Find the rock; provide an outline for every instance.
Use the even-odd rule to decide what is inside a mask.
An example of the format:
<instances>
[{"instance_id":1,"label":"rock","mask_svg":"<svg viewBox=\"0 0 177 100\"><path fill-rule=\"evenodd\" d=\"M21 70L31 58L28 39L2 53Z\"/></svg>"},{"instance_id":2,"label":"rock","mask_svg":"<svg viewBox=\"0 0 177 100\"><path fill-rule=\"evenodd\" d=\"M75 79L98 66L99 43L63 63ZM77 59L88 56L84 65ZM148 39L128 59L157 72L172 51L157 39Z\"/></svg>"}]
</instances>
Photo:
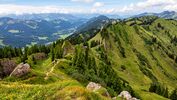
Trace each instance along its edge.
<instances>
[{"instance_id":1,"label":"rock","mask_svg":"<svg viewBox=\"0 0 177 100\"><path fill-rule=\"evenodd\" d=\"M0 67L1 65L0 73L0 77L7 76L9 76L13 70L14 70L17 65L15 61L13 60L6 59L2 59L1 61L0 59Z\"/></svg>"},{"instance_id":2,"label":"rock","mask_svg":"<svg viewBox=\"0 0 177 100\"><path fill-rule=\"evenodd\" d=\"M117 100L117 97L113 97L112 100Z\"/></svg>"},{"instance_id":3,"label":"rock","mask_svg":"<svg viewBox=\"0 0 177 100\"><path fill-rule=\"evenodd\" d=\"M11 76L19 77L24 75L28 73L30 70L30 65L26 63L26 64L21 63L21 64L18 65L10 75Z\"/></svg>"},{"instance_id":4,"label":"rock","mask_svg":"<svg viewBox=\"0 0 177 100\"><path fill-rule=\"evenodd\" d=\"M140 100L134 97L130 100Z\"/></svg>"},{"instance_id":5,"label":"rock","mask_svg":"<svg viewBox=\"0 0 177 100\"><path fill-rule=\"evenodd\" d=\"M123 91L117 96L120 97L126 100L140 100L136 98L131 96L131 94L127 91Z\"/></svg>"},{"instance_id":6,"label":"rock","mask_svg":"<svg viewBox=\"0 0 177 100\"><path fill-rule=\"evenodd\" d=\"M65 55L70 54L74 53L74 49L75 50L73 46L69 41L65 41L62 46L63 50L63 56L67 56Z\"/></svg>"},{"instance_id":7,"label":"rock","mask_svg":"<svg viewBox=\"0 0 177 100\"><path fill-rule=\"evenodd\" d=\"M131 95L128 91L122 91L118 96L126 99L127 100L131 100L132 96Z\"/></svg>"},{"instance_id":8,"label":"rock","mask_svg":"<svg viewBox=\"0 0 177 100\"><path fill-rule=\"evenodd\" d=\"M109 97L110 99L110 96L106 89L104 88L99 84L92 82L90 82L87 86L86 88L91 91L100 93L102 95L106 97Z\"/></svg>"},{"instance_id":9,"label":"rock","mask_svg":"<svg viewBox=\"0 0 177 100\"><path fill-rule=\"evenodd\" d=\"M34 55L34 59L37 60L41 60L46 59L47 55L44 53L35 53L37 54L32 54Z\"/></svg>"},{"instance_id":10,"label":"rock","mask_svg":"<svg viewBox=\"0 0 177 100\"><path fill-rule=\"evenodd\" d=\"M99 84L92 82L90 82L87 86L86 88L89 90L94 91L99 90L102 86Z\"/></svg>"}]
</instances>

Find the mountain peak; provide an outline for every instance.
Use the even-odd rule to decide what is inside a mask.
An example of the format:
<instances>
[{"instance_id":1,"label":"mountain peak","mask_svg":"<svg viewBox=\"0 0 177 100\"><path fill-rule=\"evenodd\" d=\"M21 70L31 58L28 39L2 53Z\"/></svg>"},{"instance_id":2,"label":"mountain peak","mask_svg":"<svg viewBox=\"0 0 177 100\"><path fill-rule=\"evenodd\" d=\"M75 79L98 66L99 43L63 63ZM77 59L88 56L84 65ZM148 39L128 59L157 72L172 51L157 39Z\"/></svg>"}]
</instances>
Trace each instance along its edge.
<instances>
[{"instance_id":1,"label":"mountain peak","mask_svg":"<svg viewBox=\"0 0 177 100\"><path fill-rule=\"evenodd\" d=\"M162 13L168 14L173 13L177 13L174 11L163 11Z\"/></svg>"},{"instance_id":2,"label":"mountain peak","mask_svg":"<svg viewBox=\"0 0 177 100\"><path fill-rule=\"evenodd\" d=\"M164 11L160 13L146 13L148 12L144 13L134 16L132 17L136 17L149 16L155 16L167 19L176 19L177 17L177 13L174 11Z\"/></svg>"}]
</instances>

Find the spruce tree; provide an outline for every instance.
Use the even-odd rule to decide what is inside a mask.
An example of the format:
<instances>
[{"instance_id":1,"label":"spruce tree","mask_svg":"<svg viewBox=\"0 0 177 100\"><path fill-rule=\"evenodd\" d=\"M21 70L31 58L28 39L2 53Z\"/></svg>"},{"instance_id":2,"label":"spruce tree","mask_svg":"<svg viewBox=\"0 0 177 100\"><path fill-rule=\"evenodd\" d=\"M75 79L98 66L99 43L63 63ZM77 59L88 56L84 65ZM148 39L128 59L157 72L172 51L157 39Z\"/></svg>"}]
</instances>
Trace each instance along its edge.
<instances>
[{"instance_id":1,"label":"spruce tree","mask_svg":"<svg viewBox=\"0 0 177 100\"><path fill-rule=\"evenodd\" d=\"M33 64L36 64L37 63L35 58L33 54L32 57Z\"/></svg>"},{"instance_id":2,"label":"spruce tree","mask_svg":"<svg viewBox=\"0 0 177 100\"><path fill-rule=\"evenodd\" d=\"M53 62L55 59L54 48L52 46L51 51L51 58Z\"/></svg>"},{"instance_id":3,"label":"spruce tree","mask_svg":"<svg viewBox=\"0 0 177 100\"><path fill-rule=\"evenodd\" d=\"M166 88L164 93L164 97L168 98L169 97L168 92L168 88Z\"/></svg>"}]
</instances>

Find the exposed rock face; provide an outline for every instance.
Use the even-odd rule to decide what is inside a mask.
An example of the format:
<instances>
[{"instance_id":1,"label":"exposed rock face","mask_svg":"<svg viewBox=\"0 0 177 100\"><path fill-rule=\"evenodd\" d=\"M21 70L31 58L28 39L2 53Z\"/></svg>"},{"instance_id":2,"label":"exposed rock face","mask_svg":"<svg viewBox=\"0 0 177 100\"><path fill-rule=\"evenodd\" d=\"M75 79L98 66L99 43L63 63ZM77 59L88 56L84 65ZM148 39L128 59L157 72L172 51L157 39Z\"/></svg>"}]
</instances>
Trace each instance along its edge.
<instances>
[{"instance_id":1,"label":"exposed rock face","mask_svg":"<svg viewBox=\"0 0 177 100\"><path fill-rule=\"evenodd\" d=\"M44 53L38 53L34 54L35 61L36 60L41 60L46 59L47 55Z\"/></svg>"},{"instance_id":2,"label":"exposed rock face","mask_svg":"<svg viewBox=\"0 0 177 100\"><path fill-rule=\"evenodd\" d=\"M28 64L24 64L22 63L18 65L10 75L11 76L19 77L24 75L27 74L30 70L30 65Z\"/></svg>"},{"instance_id":3,"label":"exposed rock face","mask_svg":"<svg viewBox=\"0 0 177 100\"><path fill-rule=\"evenodd\" d=\"M132 97L130 93L127 91L123 91L117 96L120 97L126 100L139 100L136 98Z\"/></svg>"},{"instance_id":4,"label":"exposed rock face","mask_svg":"<svg viewBox=\"0 0 177 100\"><path fill-rule=\"evenodd\" d=\"M63 56L67 56L65 55L72 53L70 54L74 53L74 48L70 42L69 41L65 41L62 46L63 50Z\"/></svg>"},{"instance_id":5,"label":"exposed rock face","mask_svg":"<svg viewBox=\"0 0 177 100\"><path fill-rule=\"evenodd\" d=\"M126 100L130 100L132 98L131 94L127 91L122 91L119 95L119 97L122 97L126 99Z\"/></svg>"},{"instance_id":6,"label":"exposed rock face","mask_svg":"<svg viewBox=\"0 0 177 100\"><path fill-rule=\"evenodd\" d=\"M7 76L5 75L10 75L10 73L14 70L17 65L15 61L14 60L4 59L2 60L0 60L0 77Z\"/></svg>"},{"instance_id":7,"label":"exposed rock face","mask_svg":"<svg viewBox=\"0 0 177 100\"><path fill-rule=\"evenodd\" d=\"M87 85L86 89L87 88L88 90L95 91L101 88L101 85L93 82L91 82Z\"/></svg>"},{"instance_id":8,"label":"exposed rock face","mask_svg":"<svg viewBox=\"0 0 177 100\"><path fill-rule=\"evenodd\" d=\"M100 93L102 95L107 97L111 97L110 96L106 89L104 88L99 84L92 82L90 82L87 86L86 88L91 91Z\"/></svg>"}]
</instances>

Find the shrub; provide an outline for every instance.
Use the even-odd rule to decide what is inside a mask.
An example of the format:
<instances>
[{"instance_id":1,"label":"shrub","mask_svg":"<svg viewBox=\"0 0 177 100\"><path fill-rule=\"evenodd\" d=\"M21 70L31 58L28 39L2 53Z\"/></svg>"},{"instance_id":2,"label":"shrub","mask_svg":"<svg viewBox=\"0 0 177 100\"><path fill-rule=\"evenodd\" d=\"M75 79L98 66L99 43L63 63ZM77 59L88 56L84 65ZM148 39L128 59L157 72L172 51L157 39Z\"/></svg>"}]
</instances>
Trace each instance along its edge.
<instances>
[{"instance_id":1,"label":"shrub","mask_svg":"<svg viewBox=\"0 0 177 100\"><path fill-rule=\"evenodd\" d=\"M93 41L95 40L91 41L91 48L96 46L100 44L100 42L98 41Z\"/></svg>"},{"instance_id":2,"label":"shrub","mask_svg":"<svg viewBox=\"0 0 177 100\"><path fill-rule=\"evenodd\" d=\"M125 65L121 65L121 67L122 71L126 70L126 66Z\"/></svg>"}]
</instances>

